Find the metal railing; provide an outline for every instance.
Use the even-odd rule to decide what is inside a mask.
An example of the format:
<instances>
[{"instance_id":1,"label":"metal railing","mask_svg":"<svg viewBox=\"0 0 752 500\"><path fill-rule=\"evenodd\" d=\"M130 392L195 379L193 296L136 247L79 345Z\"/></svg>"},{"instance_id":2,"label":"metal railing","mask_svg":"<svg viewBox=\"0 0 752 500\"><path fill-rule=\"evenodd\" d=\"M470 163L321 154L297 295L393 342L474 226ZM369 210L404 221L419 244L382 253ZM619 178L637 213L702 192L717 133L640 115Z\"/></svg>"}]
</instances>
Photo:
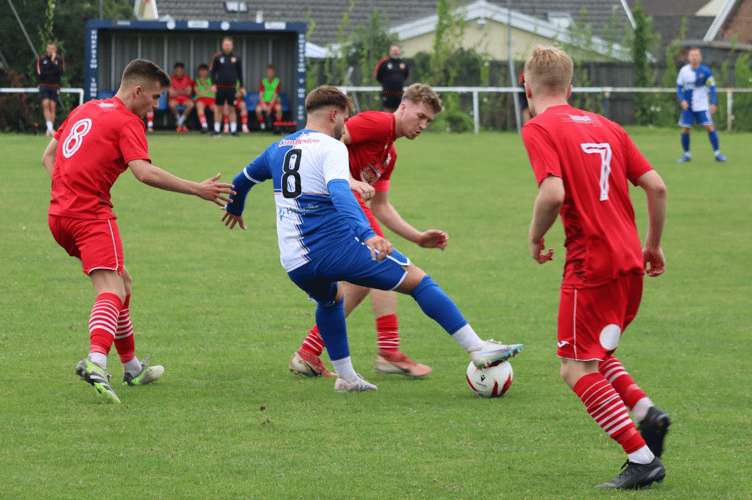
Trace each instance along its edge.
<instances>
[{"instance_id":1,"label":"metal railing","mask_svg":"<svg viewBox=\"0 0 752 500\"><path fill-rule=\"evenodd\" d=\"M523 91L523 87L432 87L437 93L445 92L468 93L472 94L472 104L473 110L472 115L475 133L480 132L480 116L479 93L518 93ZM603 94L605 99L609 98L612 93L676 93L676 88L608 87L574 87L572 92L581 93L590 93ZM727 97L727 129L731 131L733 118L733 93L747 93L752 92L752 88L718 88L717 93L724 92ZM337 86L343 93L354 92L380 92L382 87L370 86L359 87L351 86Z\"/></svg>"},{"instance_id":2,"label":"metal railing","mask_svg":"<svg viewBox=\"0 0 752 500\"><path fill-rule=\"evenodd\" d=\"M36 87L29 88L0 88L0 93L38 93L39 89ZM77 93L79 96L79 105L83 104L84 100L84 89L80 88L61 88L60 91L62 93Z\"/></svg>"}]
</instances>

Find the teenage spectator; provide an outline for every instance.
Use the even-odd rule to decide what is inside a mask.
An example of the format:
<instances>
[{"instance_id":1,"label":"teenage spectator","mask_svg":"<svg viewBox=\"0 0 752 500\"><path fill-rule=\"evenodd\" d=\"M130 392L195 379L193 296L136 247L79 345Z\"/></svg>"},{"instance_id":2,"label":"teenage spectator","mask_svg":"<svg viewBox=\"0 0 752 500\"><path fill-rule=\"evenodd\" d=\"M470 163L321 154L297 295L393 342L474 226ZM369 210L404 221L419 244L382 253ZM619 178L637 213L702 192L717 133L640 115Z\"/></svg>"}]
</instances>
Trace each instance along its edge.
<instances>
[{"instance_id":1,"label":"teenage spectator","mask_svg":"<svg viewBox=\"0 0 752 500\"><path fill-rule=\"evenodd\" d=\"M238 82L236 94L236 111L240 114L242 131L244 133L249 133L248 122L248 110L247 105L245 101L245 97L247 96L247 92L244 87L240 86Z\"/></svg>"},{"instance_id":2,"label":"teenage spectator","mask_svg":"<svg viewBox=\"0 0 752 500\"><path fill-rule=\"evenodd\" d=\"M54 133L54 125L56 113L56 107L59 103L60 85L60 77L65 70L65 64L63 59L56 51L56 43L50 39L47 44L45 55L37 59L36 66L39 82L39 90L43 111L44 118L46 122L46 129L45 136L52 136Z\"/></svg>"},{"instance_id":3,"label":"teenage spectator","mask_svg":"<svg viewBox=\"0 0 752 500\"><path fill-rule=\"evenodd\" d=\"M222 42L222 50L213 57L210 70L211 78L216 88L216 103L218 107L222 107L223 120L230 123L229 129L232 136L237 137L237 127L235 111L235 98L238 84L242 87L242 71L240 59L232 52L234 47L232 37L225 37ZM221 122L215 118L215 131L212 137L220 137Z\"/></svg>"},{"instance_id":4,"label":"teenage spectator","mask_svg":"<svg viewBox=\"0 0 752 500\"><path fill-rule=\"evenodd\" d=\"M174 72L171 78L171 84L168 90L168 107L175 117L177 125L176 132L186 132L190 131L185 126L185 121L194 107L194 103L191 99L191 93L194 82L185 72L185 68L183 62L177 62L174 66ZM181 114L177 106L184 106L184 110Z\"/></svg>"},{"instance_id":5,"label":"teenage spectator","mask_svg":"<svg viewBox=\"0 0 752 500\"><path fill-rule=\"evenodd\" d=\"M281 104L278 99L281 87L279 78L275 77L275 69L273 65L268 65L266 69L266 77L261 80L259 88L259 102L256 107L256 117L261 130L266 130L266 117L274 113L276 120L281 121L283 116Z\"/></svg>"},{"instance_id":6,"label":"teenage spectator","mask_svg":"<svg viewBox=\"0 0 752 500\"><path fill-rule=\"evenodd\" d=\"M193 90L195 95L194 102L200 124L202 129L202 133L209 131L205 113L206 108L210 109L213 115L215 121L219 120L218 112L216 104L215 93L216 87L212 84L212 80L209 76L209 67L205 64L201 64L198 68L199 77L194 81Z\"/></svg>"},{"instance_id":7,"label":"teenage spectator","mask_svg":"<svg viewBox=\"0 0 752 500\"><path fill-rule=\"evenodd\" d=\"M717 132L714 128L712 117L716 110L716 94L715 81L711 71L706 65L701 65L702 57L700 49L696 47L691 47L688 53L688 64L681 68L677 80L677 93L682 109L679 124L681 128L681 141L684 152L683 156L677 161L681 163L691 161L690 146L690 133L692 125L695 121L706 129L717 162L724 162L728 160L720 151Z\"/></svg>"},{"instance_id":8,"label":"teenage spectator","mask_svg":"<svg viewBox=\"0 0 752 500\"><path fill-rule=\"evenodd\" d=\"M404 84L409 75L409 69L406 63L400 59L400 49L399 45L395 44L390 47L389 57L381 59L377 65L373 76L382 84L382 110L389 112L394 112L400 104L403 91Z\"/></svg>"}]
</instances>

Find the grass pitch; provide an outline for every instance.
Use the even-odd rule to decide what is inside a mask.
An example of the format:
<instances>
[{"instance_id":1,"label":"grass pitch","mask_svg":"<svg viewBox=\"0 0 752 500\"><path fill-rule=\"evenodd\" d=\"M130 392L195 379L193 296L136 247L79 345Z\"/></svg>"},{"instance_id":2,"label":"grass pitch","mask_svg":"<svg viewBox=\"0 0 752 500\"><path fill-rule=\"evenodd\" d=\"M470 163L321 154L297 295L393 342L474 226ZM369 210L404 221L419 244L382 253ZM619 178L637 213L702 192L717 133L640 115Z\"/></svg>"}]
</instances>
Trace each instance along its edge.
<instances>
[{"instance_id":1,"label":"grass pitch","mask_svg":"<svg viewBox=\"0 0 752 500\"><path fill-rule=\"evenodd\" d=\"M617 354L645 392L674 419L664 456L667 479L647 492L603 492L592 487L615 476L624 459L623 451L602 432L559 377L555 330L558 291L564 256L562 227L558 221L546 240L555 250L554 261L541 267L528 256L527 230L537 189L520 137L516 134L432 135L396 142L399 157L389 199L405 219L418 228L443 228L451 237L447 251L421 249L394 236L391 241L444 288L482 337L526 344L523 353L512 361L516 378L507 396L493 400L474 397L463 380L469 357L407 297L400 297L399 312L403 350L416 360L431 365L435 371L423 380L376 376L372 366L376 349L374 319L366 303L347 320L355 369L380 387L375 393L335 394L332 379L299 379L287 371L287 362L313 323L314 305L289 281L279 264L270 182L250 193L245 218L249 231L228 230L220 224L221 210L208 202L143 186L127 171L112 192L134 288L131 310L139 358L149 354L167 369L162 380L146 388L114 386L123 405L100 405L93 389L76 378L73 367L88 352L88 318L95 295L87 278L51 237L47 224L49 181L40 162L46 139L2 134L0 241L0 498L79 498L91 494L108 499L161 498L281 499L658 498L685 499L752 498L751 376L752 246L748 134L720 134L721 145L730 162L716 164L704 132L693 131L693 162L681 165L678 130L633 129L632 137L669 185L669 213L663 247L668 263L666 275L647 280L640 313L623 338ZM149 139L153 163L197 182L221 171L227 181L277 137L265 134L215 140L199 135L157 134ZM641 236L646 230L644 193L632 191ZM108 366L116 383L123 377L114 351Z\"/></svg>"}]
</instances>

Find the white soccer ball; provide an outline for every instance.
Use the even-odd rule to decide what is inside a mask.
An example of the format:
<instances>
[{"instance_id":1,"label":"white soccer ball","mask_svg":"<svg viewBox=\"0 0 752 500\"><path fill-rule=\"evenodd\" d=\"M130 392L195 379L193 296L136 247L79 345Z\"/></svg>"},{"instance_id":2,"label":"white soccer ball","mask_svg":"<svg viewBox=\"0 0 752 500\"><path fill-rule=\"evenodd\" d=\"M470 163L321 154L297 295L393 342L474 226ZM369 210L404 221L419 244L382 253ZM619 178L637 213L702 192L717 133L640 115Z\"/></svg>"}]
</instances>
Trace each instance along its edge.
<instances>
[{"instance_id":1,"label":"white soccer ball","mask_svg":"<svg viewBox=\"0 0 752 500\"><path fill-rule=\"evenodd\" d=\"M485 397L498 397L503 395L511 386L513 379L513 370L511 364L507 361L492 365L482 369L477 368L472 362L468 365L466 377L467 382L471 390L475 393Z\"/></svg>"}]
</instances>

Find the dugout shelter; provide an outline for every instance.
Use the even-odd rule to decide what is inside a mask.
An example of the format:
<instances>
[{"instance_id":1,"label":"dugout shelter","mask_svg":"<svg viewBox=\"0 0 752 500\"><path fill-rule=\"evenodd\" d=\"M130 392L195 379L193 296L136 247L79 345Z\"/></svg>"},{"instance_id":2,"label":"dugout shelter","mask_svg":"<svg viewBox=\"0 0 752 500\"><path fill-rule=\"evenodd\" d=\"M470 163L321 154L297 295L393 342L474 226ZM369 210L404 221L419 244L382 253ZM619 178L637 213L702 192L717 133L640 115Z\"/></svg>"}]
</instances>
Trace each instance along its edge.
<instances>
[{"instance_id":1,"label":"dugout shelter","mask_svg":"<svg viewBox=\"0 0 752 500\"><path fill-rule=\"evenodd\" d=\"M191 21L106 20L98 19L86 22L85 54L86 58L84 96L87 101L118 90L122 72L130 61L137 58L149 59L160 66L171 75L175 62L184 62L187 75L195 79L198 75L197 68L201 63L210 64L214 55L221 50L221 41L226 35L234 38L234 53L241 59L243 84L249 95L257 97L259 83L264 76L267 65L273 64L281 84L281 91L289 105L288 117L301 129L305 123L305 84L306 80L305 43L306 23L273 22Z\"/></svg>"}]
</instances>

